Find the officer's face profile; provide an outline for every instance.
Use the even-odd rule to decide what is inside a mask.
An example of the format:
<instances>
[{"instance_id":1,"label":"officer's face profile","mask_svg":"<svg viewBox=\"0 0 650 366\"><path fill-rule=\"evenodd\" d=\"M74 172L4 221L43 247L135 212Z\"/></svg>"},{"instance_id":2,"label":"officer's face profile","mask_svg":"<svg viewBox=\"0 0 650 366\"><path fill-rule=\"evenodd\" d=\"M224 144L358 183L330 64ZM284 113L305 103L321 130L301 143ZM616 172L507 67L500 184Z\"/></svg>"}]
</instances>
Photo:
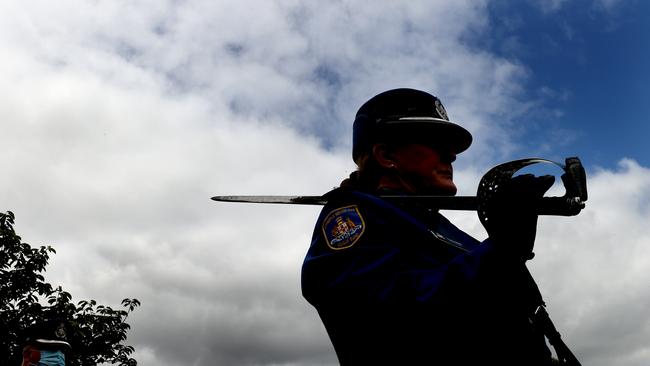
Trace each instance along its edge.
<instances>
[{"instance_id":1,"label":"officer's face profile","mask_svg":"<svg viewBox=\"0 0 650 366\"><path fill-rule=\"evenodd\" d=\"M418 143L409 143L391 147L378 143L373 149L373 154L381 166L394 173L395 177L384 177L382 184L387 188L402 190L414 194L447 195L456 195L457 189L453 181L453 170L452 163L456 158L456 154L447 148L439 147Z\"/></svg>"}]
</instances>

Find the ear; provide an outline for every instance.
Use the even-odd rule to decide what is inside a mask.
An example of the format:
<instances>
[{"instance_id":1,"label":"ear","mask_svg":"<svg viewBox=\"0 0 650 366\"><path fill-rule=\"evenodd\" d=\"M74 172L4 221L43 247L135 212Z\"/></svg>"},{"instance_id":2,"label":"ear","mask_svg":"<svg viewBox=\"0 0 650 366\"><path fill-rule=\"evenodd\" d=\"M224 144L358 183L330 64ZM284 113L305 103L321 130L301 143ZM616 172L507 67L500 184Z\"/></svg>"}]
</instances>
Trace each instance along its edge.
<instances>
[{"instance_id":1,"label":"ear","mask_svg":"<svg viewBox=\"0 0 650 366\"><path fill-rule=\"evenodd\" d=\"M372 153L375 160L381 167L385 168L390 169L394 168L397 164L394 155L391 151L386 144L375 144L372 149Z\"/></svg>"}]
</instances>

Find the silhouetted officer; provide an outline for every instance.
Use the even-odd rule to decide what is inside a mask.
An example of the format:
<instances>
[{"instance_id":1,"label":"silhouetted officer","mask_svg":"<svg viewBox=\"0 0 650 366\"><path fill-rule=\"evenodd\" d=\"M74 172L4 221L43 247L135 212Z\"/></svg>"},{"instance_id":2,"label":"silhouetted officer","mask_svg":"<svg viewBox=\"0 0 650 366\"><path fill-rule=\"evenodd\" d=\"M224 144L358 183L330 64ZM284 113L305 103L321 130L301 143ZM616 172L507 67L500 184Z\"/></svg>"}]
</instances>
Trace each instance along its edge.
<instances>
[{"instance_id":1,"label":"silhouetted officer","mask_svg":"<svg viewBox=\"0 0 650 366\"><path fill-rule=\"evenodd\" d=\"M397 89L382 93L372 98L359 109L353 127L353 158L359 169L328 195L328 204L324 207L316 224L311 245L303 264L302 279L303 295L317 310L326 328L341 365L549 365L552 357L542 334L532 321L534 311L541 303L539 292L525 265L531 255L535 237L537 218L530 203L543 195L553 183L553 177L522 176L511 180L500 192L498 209L490 213L489 238L481 243L457 228L438 212L416 205L394 205L377 197L382 194L401 195L456 195L452 163L472 143L472 136L467 130L449 120L440 100L426 92L410 89Z\"/></svg>"}]
</instances>

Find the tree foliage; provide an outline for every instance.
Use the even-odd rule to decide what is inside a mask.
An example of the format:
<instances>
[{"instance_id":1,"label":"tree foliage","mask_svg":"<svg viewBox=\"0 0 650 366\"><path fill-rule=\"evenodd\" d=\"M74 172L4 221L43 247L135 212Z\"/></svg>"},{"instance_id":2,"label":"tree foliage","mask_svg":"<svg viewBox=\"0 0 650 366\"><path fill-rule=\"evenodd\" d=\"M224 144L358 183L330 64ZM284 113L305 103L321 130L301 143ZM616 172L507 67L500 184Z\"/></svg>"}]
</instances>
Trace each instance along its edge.
<instances>
[{"instance_id":1,"label":"tree foliage","mask_svg":"<svg viewBox=\"0 0 650 366\"><path fill-rule=\"evenodd\" d=\"M14 214L10 212L4 213L0 212L0 364L19 365L22 359L22 346L30 329L53 320L63 320L67 326L67 338L73 349L67 361L68 365L88 366L104 363L117 364L121 366L132 366L137 364L136 360L129 356L134 352L134 347L124 344L130 326L126 322L127 317L141 303L136 299L123 299L121 309L114 309L108 306L100 305L94 300L83 300L73 304L71 294L46 282L43 275L47 266L50 254L56 253L52 247L46 246L35 248L23 242L14 229Z\"/></svg>"}]
</instances>

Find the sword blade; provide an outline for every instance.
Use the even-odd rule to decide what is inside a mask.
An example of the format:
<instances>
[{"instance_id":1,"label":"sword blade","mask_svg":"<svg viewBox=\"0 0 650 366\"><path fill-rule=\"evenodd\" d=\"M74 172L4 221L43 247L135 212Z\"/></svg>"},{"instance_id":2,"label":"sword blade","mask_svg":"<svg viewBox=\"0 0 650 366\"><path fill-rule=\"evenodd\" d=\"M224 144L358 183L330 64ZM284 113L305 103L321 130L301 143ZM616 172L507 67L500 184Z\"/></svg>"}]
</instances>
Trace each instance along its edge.
<instances>
[{"instance_id":1,"label":"sword blade","mask_svg":"<svg viewBox=\"0 0 650 366\"><path fill-rule=\"evenodd\" d=\"M395 203L417 203L426 207L447 210L465 210L476 211L478 206L478 199L474 196L397 196L383 195L378 198ZM236 196L216 196L211 198L215 201L245 203L280 204L319 205L323 205L327 203L327 198L322 196L286 196L264 195L238 195Z\"/></svg>"},{"instance_id":2,"label":"sword blade","mask_svg":"<svg viewBox=\"0 0 650 366\"><path fill-rule=\"evenodd\" d=\"M327 199L322 196L290 196L268 195L238 195L234 196L216 196L211 198L212 200L217 201L225 202L248 203L275 204L289 204L312 205L323 205L327 203Z\"/></svg>"}]
</instances>

